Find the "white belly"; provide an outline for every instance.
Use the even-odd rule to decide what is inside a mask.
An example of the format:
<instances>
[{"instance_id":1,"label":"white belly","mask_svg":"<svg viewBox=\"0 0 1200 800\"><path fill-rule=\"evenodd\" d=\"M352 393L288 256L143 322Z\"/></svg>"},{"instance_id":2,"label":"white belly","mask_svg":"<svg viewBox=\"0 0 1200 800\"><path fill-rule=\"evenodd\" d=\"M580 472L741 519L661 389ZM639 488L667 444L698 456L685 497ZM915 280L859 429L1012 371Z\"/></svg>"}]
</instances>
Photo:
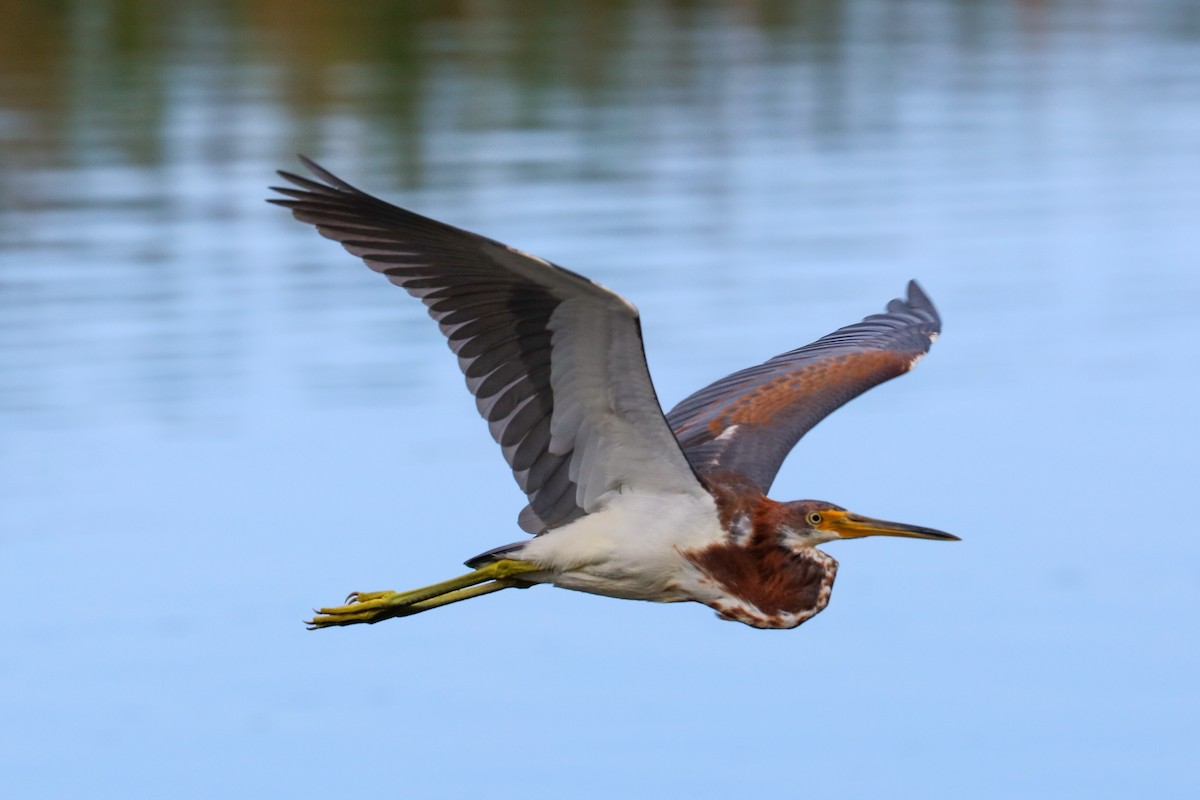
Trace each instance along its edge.
<instances>
[{"instance_id":1,"label":"white belly","mask_svg":"<svg viewBox=\"0 0 1200 800\"><path fill-rule=\"evenodd\" d=\"M678 590L690 582L695 569L679 552L703 547L723 538L715 503L710 496L661 495L626 492L616 495L600 510L533 539L511 557L545 566L548 574L529 577L565 588L621 598L667 602L694 599Z\"/></svg>"}]
</instances>

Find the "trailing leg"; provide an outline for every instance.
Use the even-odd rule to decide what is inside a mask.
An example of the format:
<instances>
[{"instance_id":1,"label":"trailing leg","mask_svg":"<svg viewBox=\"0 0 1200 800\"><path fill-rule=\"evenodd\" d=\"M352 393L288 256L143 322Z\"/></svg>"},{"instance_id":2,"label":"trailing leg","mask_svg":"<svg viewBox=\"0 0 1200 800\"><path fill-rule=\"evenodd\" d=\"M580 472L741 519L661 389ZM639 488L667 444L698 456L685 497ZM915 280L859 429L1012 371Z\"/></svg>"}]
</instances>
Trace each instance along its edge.
<instances>
[{"instance_id":1,"label":"trailing leg","mask_svg":"<svg viewBox=\"0 0 1200 800\"><path fill-rule=\"evenodd\" d=\"M365 623L370 624L394 617L407 616L511 587L527 587L530 583L518 579L520 575L545 570L532 563L508 559L504 559L479 568L465 575L411 591L352 592L343 606L318 608L315 617L307 622L310 629Z\"/></svg>"}]
</instances>

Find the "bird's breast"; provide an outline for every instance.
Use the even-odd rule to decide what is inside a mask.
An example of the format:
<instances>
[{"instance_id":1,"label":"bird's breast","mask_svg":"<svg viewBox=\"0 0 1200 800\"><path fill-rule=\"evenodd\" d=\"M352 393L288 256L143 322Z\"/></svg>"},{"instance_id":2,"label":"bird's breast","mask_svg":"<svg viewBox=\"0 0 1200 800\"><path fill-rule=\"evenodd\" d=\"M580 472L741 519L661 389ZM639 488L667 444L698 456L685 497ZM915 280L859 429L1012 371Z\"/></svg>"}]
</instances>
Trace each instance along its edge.
<instances>
[{"instance_id":1,"label":"bird's breast","mask_svg":"<svg viewBox=\"0 0 1200 800\"><path fill-rule=\"evenodd\" d=\"M829 601L837 569L837 560L815 548L794 549L768 542L746 544L731 540L682 553L696 568L699 575L692 589L696 599L715 609L722 618L761 628L793 628L825 609Z\"/></svg>"}]
</instances>

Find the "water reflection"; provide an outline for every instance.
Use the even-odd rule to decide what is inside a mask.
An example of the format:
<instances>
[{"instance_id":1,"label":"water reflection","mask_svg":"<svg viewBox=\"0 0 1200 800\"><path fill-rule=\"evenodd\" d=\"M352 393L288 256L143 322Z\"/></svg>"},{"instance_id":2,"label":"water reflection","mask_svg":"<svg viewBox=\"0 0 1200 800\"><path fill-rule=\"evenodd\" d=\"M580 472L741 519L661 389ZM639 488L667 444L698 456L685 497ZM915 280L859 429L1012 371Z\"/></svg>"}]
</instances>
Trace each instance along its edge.
<instances>
[{"instance_id":1,"label":"water reflection","mask_svg":"<svg viewBox=\"0 0 1200 800\"><path fill-rule=\"evenodd\" d=\"M281 336L320 329L325 355L290 353L307 381L328 381L365 396L397 383L394 352L367 355L361 367L333 365L347 345L364 354L404 326L383 317L384 299L331 259L315 259L256 204L270 170L295 150L327 156L341 172L426 210L453 210L459 222L528 238L567 261L579 239L591 240L584 262L603 265L627 293L678 291L679 280L697 283L685 300L754 303L720 291L733 261L756 277L744 254L754 252L780 290L844 294L847 265L898 259L915 238L954 237L1003 250L1033 238L1068 247L1113 217L1154 230L1183 221L1196 190L1175 162L1188 158L1196 124L1183 102L1196 97L1195 18L1188 4L943 3L713 4L388 4L256 3L171 5L129 2L50 7L17 4L21 24L7 29L2 55L5 240L2 404L9 414L94 424L113 411L185 419L247 390L247 354L269 297L284 297ZM1045 252L1027 268L1034 286L1064 259ZM686 259L689 268L663 280L661 270ZM998 290L988 277L975 276L982 292Z\"/></svg>"}]
</instances>

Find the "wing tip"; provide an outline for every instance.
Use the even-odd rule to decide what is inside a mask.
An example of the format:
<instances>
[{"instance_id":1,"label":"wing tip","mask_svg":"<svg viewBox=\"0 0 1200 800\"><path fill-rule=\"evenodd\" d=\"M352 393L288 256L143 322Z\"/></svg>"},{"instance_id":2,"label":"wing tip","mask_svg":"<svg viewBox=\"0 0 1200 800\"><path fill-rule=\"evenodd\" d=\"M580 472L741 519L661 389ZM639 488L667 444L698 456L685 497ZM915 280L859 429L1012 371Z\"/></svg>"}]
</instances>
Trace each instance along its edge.
<instances>
[{"instance_id":1,"label":"wing tip","mask_svg":"<svg viewBox=\"0 0 1200 800\"><path fill-rule=\"evenodd\" d=\"M361 190L335 175L304 154L297 154L297 158L308 171L321 182L315 181L310 178L291 171L282 169L276 170L277 175L307 193L328 194L332 192L343 192L359 195L364 194ZM284 194L295 193L295 189L287 187L269 186L270 190Z\"/></svg>"},{"instance_id":2,"label":"wing tip","mask_svg":"<svg viewBox=\"0 0 1200 800\"><path fill-rule=\"evenodd\" d=\"M938 312L928 295L920 285L916 279L910 279L907 284L906 295L903 305L908 310L926 314L935 326L931 332L935 334L940 333L942 321Z\"/></svg>"},{"instance_id":3,"label":"wing tip","mask_svg":"<svg viewBox=\"0 0 1200 800\"><path fill-rule=\"evenodd\" d=\"M312 159L302 153L298 153L297 158L310 172L331 186L344 189L354 190L354 188L321 166Z\"/></svg>"}]
</instances>

